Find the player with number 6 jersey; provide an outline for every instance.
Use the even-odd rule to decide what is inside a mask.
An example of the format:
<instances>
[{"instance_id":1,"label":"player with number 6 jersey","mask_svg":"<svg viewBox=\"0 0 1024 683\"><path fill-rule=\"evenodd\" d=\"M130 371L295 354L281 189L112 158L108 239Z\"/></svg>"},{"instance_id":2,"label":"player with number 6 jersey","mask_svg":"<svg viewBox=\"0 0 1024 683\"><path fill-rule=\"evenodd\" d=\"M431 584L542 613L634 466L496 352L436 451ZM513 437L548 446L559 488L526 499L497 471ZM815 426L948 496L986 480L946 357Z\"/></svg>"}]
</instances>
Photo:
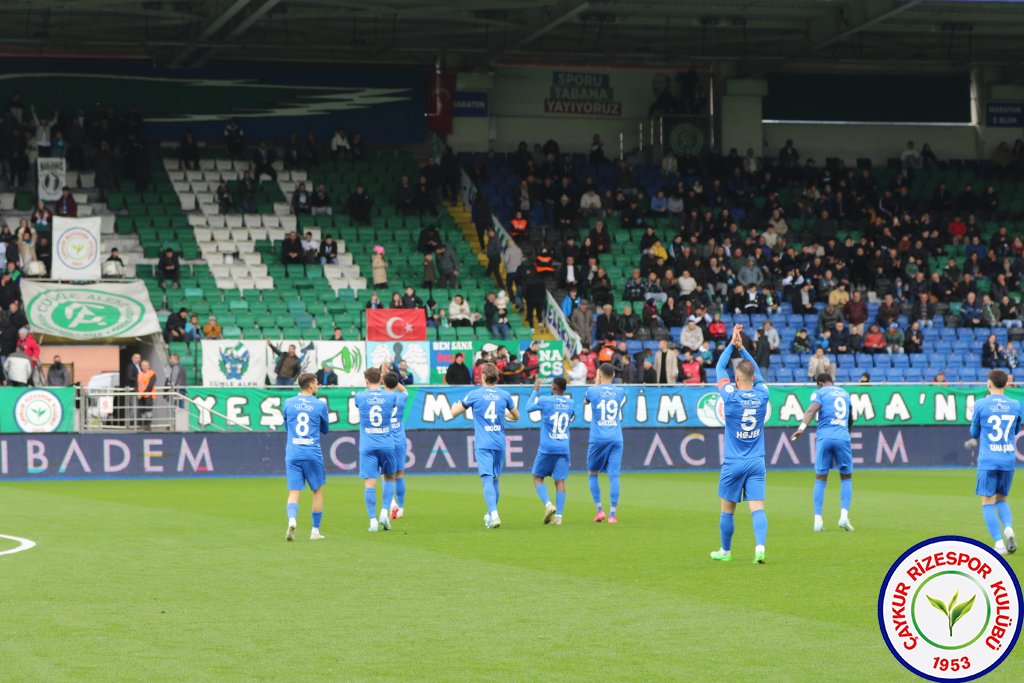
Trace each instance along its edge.
<instances>
[{"instance_id":1,"label":"player with number 6 jersey","mask_svg":"<svg viewBox=\"0 0 1024 683\"><path fill-rule=\"evenodd\" d=\"M301 492L307 483L313 493L311 540L321 540L320 527L323 511L323 488L326 478L319 435L328 433L329 417L326 403L317 399L318 384L315 374L303 373L298 379L300 394L286 400L282 411L286 429L286 444L285 457L289 495L286 507L288 523L285 540L293 542L297 525L298 504Z\"/></svg>"},{"instance_id":2,"label":"player with number 6 jersey","mask_svg":"<svg viewBox=\"0 0 1024 683\"><path fill-rule=\"evenodd\" d=\"M539 397L541 381L537 379L527 403L527 413L539 412L541 418L539 446L532 469L536 492L545 507L543 523L561 525L563 516L566 494L565 481L570 469L570 446L569 425L575 416L574 401L564 393L568 384L563 377L556 377L552 380L551 395ZM552 504L544 479L549 476L553 478L556 488L556 503Z\"/></svg>"},{"instance_id":3,"label":"player with number 6 jersey","mask_svg":"<svg viewBox=\"0 0 1024 683\"><path fill-rule=\"evenodd\" d=\"M473 390L464 398L452 406L451 417L457 417L472 409L474 428L474 453L482 483L487 512L484 517L485 528L498 529L502 524L497 509L500 494L499 481L506 455L505 423L506 417L514 421L520 418L510 393L497 387L500 374L494 363L485 363L480 367L484 386Z\"/></svg>"},{"instance_id":4,"label":"player with number 6 jersey","mask_svg":"<svg viewBox=\"0 0 1024 683\"><path fill-rule=\"evenodd\" d=\"M817 414L815 469L816 476L813 496L814 516L814 532L824 531L824 525L822 513L829 471L833 466L839 470L841 482L840 496L841 506L838 526L847 531L855 530L849 520L849 511L852 499L852 477L853 461L850 431L853 423L850 396L846 391L834 385L830 374L822 373L815 378L818 389L810 396L810 404L798 428L791 437L794 442L799 438Z\"/></svg>"},{"instance_id":5,"label":"player with number 6 jersey","mask_svg":"<svg viewBox=\"0 0 1024 683\"><path fill-rule=\"evenodd\" d=\"M626 401L625 388L612 384L615 374L614 366L604 362L598 369L595 378L595 384L587 389L584 403L592 406L592 412L587 459L590 489L596 508L595 522L599 523L607 519L610 524L617 524L617 508L620 492L620 475L623 450L623 438L621 426L622 412ZM610 506L607 518L603 507L598 473L608 474Z\"/></svg>"},{"instance_id":6,"label":"player with number 6 jersey","mask_svg":"<svg viewBox=\"0 0 1024 683\"><path fill-rule=\"evenodd\" d=\"M386 530L391 529L388 508L394 495L395 481L394 438L390 421L396 404L396 393L382 390L382 373L380 368L369 368L364 373L366 390L356 394L355 401L360 420L359 437L359 475L364 481L364 500L370 521L369 532L377 532L379 528ZM375 516L377 499L376 486L378 476L382 477L382 499L383 507L379 519Z\"/></svg>"},{"instance_id":7,"label":"player with number 6 jersey","mask_svg":"<svg viewBox=\"0 0 1024 683\"><path fill-rule=\"evenodd\" d=\"M981 496L983 517L996 549L1000 554L1015 553L1018 546L1012 526L1012 514L1007 500L1012 484L1016 462L1016 437L1022 428L1022 415L1020 402L1005 396L1005 390L1009 380L1008 374L1001 370L992 370L988 375L988 395L975 403L970 430L971 435L979 441L976 495Z\"/></svg>"}]
</instances>

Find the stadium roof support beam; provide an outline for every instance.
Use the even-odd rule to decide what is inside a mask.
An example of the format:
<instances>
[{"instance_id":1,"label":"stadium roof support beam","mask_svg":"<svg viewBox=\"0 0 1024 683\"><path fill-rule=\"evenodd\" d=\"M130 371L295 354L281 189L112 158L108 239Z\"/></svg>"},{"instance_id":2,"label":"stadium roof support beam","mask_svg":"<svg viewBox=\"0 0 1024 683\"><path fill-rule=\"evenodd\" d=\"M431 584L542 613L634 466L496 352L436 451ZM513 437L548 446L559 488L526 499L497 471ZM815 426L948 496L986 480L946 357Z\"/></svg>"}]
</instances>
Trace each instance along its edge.
<instances>
[{"instance_id":1,"label":"stadium roof support beam","mask_svg":"<svg viewBox=\"0 0 1024 683\"><path fill-rule=\"evenodd\" d=\"M585 1L575 6L553 19L535 29L529 34L512 46L490 53L485 61L484 66L493 63L504 54L519 50L537 39L576 17L583 12L590 8L590 1Z\"/></svg>"},{"instance_id":2,"label":"stadium roof support beam","mask_svg":"<svg viewBox=\"0 0 1024 683\"><path fill-rule=\"evenodd\" d=\"M242 35L284 0L266 0L262 5L253 11L250 15L231 30L223 39L222 43L226 44ZM197 59L194 66L201 67L205 65L216 51L226 45L221 45L207 51L204 55Z\"/></svg>"},{"instance_id":3,"label":"stadium roof support beam","mask_svg":"<svg viewBox=\"0 0 1024 683\"><path fill-rule=\"evenodd\" d=\"M923 0L907 0L907 1L880 13L856 25L813 46L809 51L814 52L844 40L872 26L885 21L923 2Z\"/></svg>"},{"instance_id":4,"label":"stadium roof support beam","mask_svg":"<svg viewBox=\"0 0 1024 683\"><path fill-rule=\"evenodd\" d=\"M250 4L251 0L237 0L216 19L212 22L187 46L176 55L168 65L172 68L182 67L188 58L206 41L216 34L225 24L242 10Z\"/></svg>"}]
</instances>

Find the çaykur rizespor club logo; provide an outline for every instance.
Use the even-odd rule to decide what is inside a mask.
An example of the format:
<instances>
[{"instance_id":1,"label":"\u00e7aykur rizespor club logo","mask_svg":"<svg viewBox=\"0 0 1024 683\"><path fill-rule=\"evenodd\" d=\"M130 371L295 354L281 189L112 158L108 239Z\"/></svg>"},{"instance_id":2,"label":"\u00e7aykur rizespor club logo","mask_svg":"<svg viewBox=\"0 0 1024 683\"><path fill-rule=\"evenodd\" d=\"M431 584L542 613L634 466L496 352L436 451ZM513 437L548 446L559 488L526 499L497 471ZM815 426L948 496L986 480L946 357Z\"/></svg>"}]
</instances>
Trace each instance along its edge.
<instances>
[{"instance_id":1,"label":"\u00e7aykur rizespor club logo","mask_svg":"<svg viewBox=\"0 0 1024 683\"><path fill-rule=\"evenodd\" d=\"M1020 633L1021 588L1011 568L993 549L975 540L957 536L931 538L912 547L893 563L883 583L878 597L878 620L882 635L893 656L915 674L935 681L966 681L986 674L1001 663L1013 647Z\"/></svg>"},{"instance_id":2,"label":"\u00e7aykur rizespor club logo","mask_svg":"<svg viewBox=\"0 0 1024 683\"><path fill-rule=\"evenodd\" d=\"M702 395L698 400L696 406L696 413L698 418L702 424L708 427L723 427L725 423L724 404L719 393L715 392L709 392ZM765 423L772 417L772 409L770 401L766 408Z\"/></svg>"},{"instance_id":3,"label":"\u00e7aykur rizespor club logo","mask_svg":"<svg viewBox=\"0 0 1024 683\"><path fill-rule=\"evenodd\" d=\"M98 252L98 243L92 232L83 228L71 228L62 234L56 246L56 252L59 260L67 267L76 270L80 270L88 267L95 263Z\"/></svg>"},{"instance_id":4,"label":"\u00e7aykur rizespor club logo","mask_svg":"<svg viewBox=\"0 0 1024 683\"><path fill-rule=\"evenodd\" d=\"M37 389L28 391L21 395L15 404L14 409L15 421L21 431L31 433L45 433L52 432L59 427L63 417L63 408L59 399L49 391Z\"/></svg>"}]
</instances>

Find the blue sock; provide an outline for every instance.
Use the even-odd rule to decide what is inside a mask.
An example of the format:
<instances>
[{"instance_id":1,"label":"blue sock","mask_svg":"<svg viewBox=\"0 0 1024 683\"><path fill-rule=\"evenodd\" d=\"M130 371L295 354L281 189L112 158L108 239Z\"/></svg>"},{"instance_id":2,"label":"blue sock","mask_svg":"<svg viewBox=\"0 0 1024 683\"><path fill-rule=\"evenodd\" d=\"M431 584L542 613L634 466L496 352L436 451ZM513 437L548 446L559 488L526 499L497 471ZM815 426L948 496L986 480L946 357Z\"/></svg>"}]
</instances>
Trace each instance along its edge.
<instances>
[{"instance_id":1,"label":"blue sock","mask_svg":"<svg viewBox=\"0 0 1024 683\"><path fill-rule=\"evenodd\" d=\"M556 515L562 515L564 509L566 497L566 491L556 491Z\"/></svg>"},{"instance_id":2,"label":"blue sock","mask_svg":"<svg viewBox=\"0 0 1024 683\"><path fill-rule=\"evenodd\" d=\"M494 500L495 508L496 510L500 497L500 492L499 479L495 477L493 480Z\"/></svg>"},{"instance_id":3,"label":"blue sock","mask_svg":"<svg viewBox=\"0 0 1024 683\"><path fill-rule=\"evenodd\" d=\"M994 504L995 509L1002 523L1003 527L1012 527L1012 514L1009 506L1006 501L1001 501Z\"/></svg>"},{"instance_id":4,"label":"blue sock","mask_svg":"<svg viewBox=\"0 0 1024 683\"><path fill-rule=\"evenodd\" d=\"M396 479L396 500L397 504L400 508L404 508L404 504L406 489L406 483L404 477Z\"/></svg>"},{"instance_id":5,"label":"blue sock","mask_svg":"<svg viewBox=\"0 0 1024 683\"><path fill-rule=\"evenodd\" d=\"M734 530L734 514L722 512L720 518L721 549L725 551L731 551L731 543Z\"/></svg>"},{"instance_id":6,"label":"blue sock","mask_svg":"<svg viewBox=\"0 0 1024 683\"><path fill-rule=\"evenodd\" d=\"M547 490L545 483L541 482L541 483L536 484L535 488L538 496L542 502L546 505L550 503L550 497Z\"/></svg>"},{"instance_id":7,"label":"blue sock","mask_svg":"<svg viewBox=\"0 0 1024 683\"><path fill-rule=\"evenodd\" d=\"M290 503L286 504L287 516L289 520L297 517L298 509L298 503Z\"/></svg>"},{"instance_id":8,"label":"blue sock","mask_svg":"<svg viewBox=\"0 0 1024 683\"><path fill-rule=\"evenodd\" d=\"M825 493L827 481L817 480L816 478L814 485L813 498L814 510L814 514L819 516L822 515Z\"/></svg>"},{"instance_id":9,"label":"blue sock","mask_svg":"<svg viewBox=\"0 0 1024 683\"><path fill-rule=\"evenodd\" d=\"M386 510L390 508L390 505L395 493L395 480L390 481L384 480L382 484L382 508Z\"/></svg>"},{"instance_id":10,"label":"blue sock","mask_svg":"<svg viewBox=\"0 0 1024 683\"><path fill-rule=\"evenodd\" d=\"M619 475L615 474L616 475L609 475L610 492L610 510L613 516L616 510L619 497L620 486L619 481Z\"/></svg>"},{"instance_id":11,"label":"blue sock","mask_svg":"<svg viewBox=\"0 0 1024 683\"><path fill-rule=\"evenodd\" d=\"M599 511L602 509L600 485L597 474L591 474L589 477L589 481L590 489L594 503Z\"/></svg>"},{"instance_id":12,"label":"blue sock","mask_svg":"<svg viewBox=\"0 0 1024 683\"><path fill-rule=\"evenodd\" d=\"M988 530L991 536L994 541L999 541L1003 540L1002 530L1000 526L1000 522L996 512L995 506L991 504L983 504L982 509L983 517Z\"/></svg>"},{"instance_id":13,"label":"blue sock","mask_svg":"<svg viewBox=\"0 0 1024 683\"><path fill-rule=\"evenodd\" d=\"M364 498L369 518L373 519L376 518L376 488L366 488L364 491Z\"/></svg>"},{"instance_id":14,"label":"blue sock","mask_svg":"<svg viewBox=\"0 0 1024 683\"><path fill-rule=\"evenodd\" d=\"M841 508L845 510L849 511L852 498L852 479L843 479L841 482Z\"/></svg>"},{"instance_id":15,"label":"blue sock","mask_svg":"<svg viewBox=\"0 0 1024 683\"><path fill-rule=\"evenodd\" d=\"M497 498L495 489L493 476L489 475L481 475L484 496L488 512L491 513L495 512L497 508Z\"/></svg>"},{"instance_id":16,"label":"blue sock","mask_svg":"<svg viewBox=\"0 0 1024 683\"><path fill-rule=\"evenodd\" d=\"M319 512L312 512L312 527L316 529L320 528L323 515L323 511Z\"/></svg>"},{"instance_id":17,"label":"blue sock","mask_svg":"<svg viewBox=\"0 0 1024 683\"><path fill-rule=\"evenodd\" d=\"M756 510L752 512L752 518L755 541L755 545L765 546L768 527L767 517L764 510Z\"/></svg>"}]
</instances>

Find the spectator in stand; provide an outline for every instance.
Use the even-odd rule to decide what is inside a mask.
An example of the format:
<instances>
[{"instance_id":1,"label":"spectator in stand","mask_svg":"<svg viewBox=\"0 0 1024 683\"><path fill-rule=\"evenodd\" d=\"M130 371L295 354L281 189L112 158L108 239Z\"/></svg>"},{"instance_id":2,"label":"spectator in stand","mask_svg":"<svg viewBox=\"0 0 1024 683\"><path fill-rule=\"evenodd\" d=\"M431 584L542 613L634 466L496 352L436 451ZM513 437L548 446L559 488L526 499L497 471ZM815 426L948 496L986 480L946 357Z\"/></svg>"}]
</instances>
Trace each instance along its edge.
<instances>
[{"instance_id":1,"label":"spectator in stand","mask_svg":"<svg viewBox=\"0 0 1024 683\"><path fill-rule=\"evenodd\" d=\"M923 292L918 294L918 298L911 309L910 318L915 321L920 323L920 325L930 327L933 325L933 320L935 313L935 305L931 302L929 293Z\"/></svg>"},{"instance_id":2,"label":"spectator in stand","mask_svg":"<svg viewBox=\"0 0 1024 683\"><path fill-rule=\"evenodd\" d=\"M355 191L350 195L346 204L346 208L354 224L359 225L368 225L370 222L370 215L373 203L367 194L364 186L360 184L356 186Z\"/></svg>"},{"instance_id":3,"label":"spectator in stand","mask_svg":"<svg viewBox=\"0 0 1024 683\"><path fill-rule=\"evenodd\" d=\"M863 348L866 353L882 353L886 351L887 345L883 334L879 325L877 323L870 326L864 338Z\"/></svg>"},{"instance_id":4,"label":"spectator in stand","mask_svg":"<svg viewBox=\"0 0 1024 683\"><path fill-rule=\"evenodd\" d=\"M907 329L904 338L904 343L903 347L906 354L922 353L924 340L920 322L915 319Z\"/></svg>"},{"instance_id":5,"label":"spectator in stand","mask_svg":"<svg viewBox=\"0 0 1024 683\"><path fill-rule=\"evenodd\" d=\"M905 350L905 337L903 333L900 329L898 323L895 322L890 324L884 335L884 339L886 343L888 354L902 354Z\"/></svg>"},{"instance_id":6,"label":"spectator in stand","mask_svg":"<svg viewBox=\"0 0 1024 683\"><path fill-rule=\"evenodd\" d=\"M689 320L683 329L680 334L680 345L684 351L698 352L705 340L703 330L698 326L694 320Z\"/></svg>"},{"instance_id":7,"label":"spectator in stand","mask_svg":"<svg viewBox=\"0 0 1024 683\"><path fill-rule=\"evenodd\" d=\"M676 384L679 373L679 352L675 349L670 347L667 341L661 340L658 346L658 350L654 357L653 366L657 374L655 382L661 384Z\"/></svg>"},{"instance_id":8,"label":"spectator in stand","mask_svg":"<svg viewBox=\"0 0 1024 683\"><path fill-rule=\"evenodd\" d=\"M341 128L337 128L330 142L330 149L333 160L346 160L351 157L352 149L346 131Z\"/></svg>"},{"instance_id":9,"label":"spectator in stand","mask_svg":"<svg viewBox=\"0 0 1024 683\"><path fill-rule=\"evenodd\" d=\"M539 362L539 358L540 342L536 340L531 343L530 347L523 352L523 380L527 383L535 380L539 372L540 367Z\"/></svg>"},{"instance_id":10,"label":"spectator in stand","mask_svg":"<svg viewBox=\"0 0 1024 683\"><path fill-rule=\"evenodd\" d=\"M823 373L826 373L835 378L835 369L830 359L825 353L824 348L818 347L815 351L814 355L810 358L807 372L807 376L812 379Z\"/></svg>"},{"instance_id":11,"label":"spectator in stand","mask_svg":"<svg viewBox=\"0 0 1024 683\"><path fill-rule=\"evenodd\" d=\"M561 302L561 309L564 316L568 319L579 305L582 300L575 287L571 287Z\"/></svg>"},{"instance_id":12,"label":"spectator in stand","mask_svg":"<svg viewBox=\"0 0 1024 683\"><path fill-rule=\"evenodd\" d=\"M843 305L842 310L843 316L849 327L851 335L863 336L864 332L864 326L868 317L868 308L866 303L863 299L861 291L855 290L848 301Z\"/></svg>"},{"instance_id":13,"label":"spectator in stand","mask_svg":"<svg viewBox=\"0 0 1024 683\"><path fill-rule=\"evenodd\" d=\"M307 190L304 182L300 182L293 193L291 202L293 215L310 214L310 194Z\"/></svg>"},{"instance_id":14,"label":"spectator in stand","mask_svg":"<svg viewBox=\"0 0 1024 683\"><path fill-rule=\"evenodd\" d=\"M837 324L842 318L841 313L834 307L827 304L819 315L817 326L819 335L826 330L834 330Z\"/></svg>"},{"instance_id":15,"label":"spectator in stand","mask_svg":"<svg viewBox=\"0 0 1024 683\"><path fill-rule=\"evenodd\" d=\"M703 364L700 356L687 352L684 353L680 367L681 381L685 384L699 384L704 382Z\"/></svg>"},{"instance_id":16,"label":"spectator in stand","mask_svg":"<svg viewBox=\"0 0 1024 683\"><path fill-rule=\"evenodd\" d=\"M582 361L579 354L574 354L568 361L566 365L566 369L567 380L570 385L585 385L587 382L587 374L588 368Z\"/></svg>"},{"instance_id":17,"label":"spectator in stand","mask_svg":"<svg viewBox=\"0 0 1024 683\"><path fill-rule=\"evenodd\" d=\"M602 312L597 316L596 325L596 335L598 340L606 340L618 338L620 332L619 325L619 317L615 312L611 304L607 304L602 307Z\"/></svg>"},{"instance_id":18,"label":"spectator in stand","mask_svg":"<svg viewBox=\"0 0 1024 683\"><path fill-rule=\"evenodd\" d=\"M373 285L375 289L387 289L388 285L388 262L385 257L385 248L379 244L373 247L373 254L371 258L371 265Z\"/></svg>"},{"instance_id":19,"label":"spectator in stand","mask_svg":"<svg viewBox=\"0 0 1024 683\"><path fill-rule=\"evenodd\" d=\"M202 340L202 327L196 314L191 314L185 326L185 339L189 342Z\"/></svg>"},{"instance_id":20,"label":"spectator in stand","mask_svg":"<svg viewBox=\"0 0 1024 683\"><path fill-rule=\"evenodd\" d=\"M445 385L456 386L469 385L473 382L471 374L464 362L464 354L460 352L455 354L452 364L448 366L444 380Z\"/></svg>"},{"instance_id":21,"label":"spectator in stand","mask_svg":"<svg viewBox=\"0 0 1024 683\"><path fill-rule=\"evenodd\" d=\"M244 152L244 131L239 125L236 119L232 118L226 123L223 133L223 140L229 154L232 159L237 159L242 157Z\"/></svg>"},{"instance_id":22,"label":"spectator in stand","mask_svg":"<svg viewBox=\"0 0 1024 683\"><path fill-rule=\"evenodd\" d=\"M996 368L1003 367L1003 363L1005 362L1004 347L998 344L997 338L995 334L990 334L984 343L982 349L982 359L981 363L983 368Z\"/></svg>"},{"instance_id":23,"label":"spectator in stand","mask_svg":"<svg viewBox=\"0 0 1024 683\"><path fill-rule=\"evenodd\" d=\"M811 343L806 329L800 329L796 334L790 346L790 351L793 353L809 353L811 350Z\"/></svg>"},{"instance_id":24,"label":"spectator in stand","mask_svg":"<svg viewBox=\"0 0 1024 683\"><path fill-rule=\"evenodd\" d=\"M65 387L70 386L70 374L67 366L63 364L59 355L55 355L50 366L47 371L46 378L46 386L55 387Z\"/></svg>"},{"instance_id":25,"label":"spectator in stand","mask_svg":"<svg viewBox=\"0 0 1024 683\"><path fill-rule=\"evenodd\" d=\"M677 299L669 297L661 307L660 317L664 326L670 329L680 327L684 324L684 313L682 309L677 306Z\"/></svg>"},{"instance_id":26,"label":"spectator in stand","mask_svg":"<svg viewBox=\"0 0 1024 683\"><path fill-rule=\"evenodd\" d=\"M4 370L0 374L6 377L6 385L14 387L22 387L29 386L32 380L33 371L33 367L32 363L26 355L19 351L14 351L6 356L2 364Z\"/></svg>"},{"instance_id":27,"label":"spectator in stand","mask_svg":"<svg viewBox=\"0 0 1024 683\"><path fill-rule=\"evenodd\" d=\"M543 275L536 272L534 268L528 267L525 272L523 280L523 291L526 314L524 318L524 323L527 327L535 328L543 322L547 306L547 288ZM526 365L526 359L524 354L524 365Z\"/></svg>"},{"instance_id":28,"label":"spectator in stand","mask_svg":"<svg viewBox=\"0 0 1024 683\"><path fill-rule=\"evenodd\" d=\"M338 265L338 244L331 235L327 235L319 245L318 252L318 258L321 265Z\"/></svg>"},{"instance_id":29,"label":"spectator in stand","mask_svg":"<svg viewBox=\"0 0 1024 683\"><path fill-rule=\"evenodd\" d=\"M167 281L171 282L173 288L180 288L180 261L178 256L172 248L166 248L160 257L157 265L160 287L166 289Z\"/></svg>"},{"instance_id":30,"label":"spectator in stand","mask_svg":"<svg viewBox=\"0 0 1024 683\"><path fill-rule=\"evenodd\" d=\"M168 316L165 326L164 337L167 342L171 342L186 341L186 325L188 313L187 309L182 306L177 313L173 313Z\"/></svg>"},{"instance_id":31,"label":"spectator in stand","mask_svg":"<svg viewBox=\"0 0 1024 683\"><path fill-rule=\"evenodd\" d=\"M401 294L397 292L393 292L389 303L388 308L393 309L401 309L405 308L405 302Z\"/></svg>"},{"instance_id":32,"label":"spectator in stand","mask_svg":"<svg viewBox=\"0 0 1024 683\"><path fill-rule=\"evenodd\" d=\"M292 230L281 244L281 263L285 265L302 264L304 252L301 241L298 236L297 232Z\"/></svg>"},{"instance_id":33,"label":"spectator in stand","mask_svg":"<svg viewBox=\"0 0 1024 683\"><path fill-rule=\"evenodd\" d=\"M984 326L984 323L981 310L977 302L977 298L975 292L969 290L961 306L960 317L960 321L961 327L975 328Z\"/></svg>"},{"instance_id":34,"label":"spectator in stand","mask_svg":"<svg viewBox=\"0 0 1024 683\"><path fill-rule=\"evenodd\" d=\"M459 199L459 190L461 182L462 169L457 157L450 147L446 147L442 155L440 162L440 172L442 189L444 198L453 206L457 206Z\"/></svg>"},{"instance_id":35,"label":"spectator in stand","mask_svg":"<svg viewBox=\"0 0 1024 683\"><path fill-rule=\"evenodd\" d=\"M980 308L982 316L983 326L992 327L1000 326L1001 317L1001 313L999 305L993 302L989 294L983 294Z\"/></svg>"},{"instance_id":36,"label":"spectator in stand","mask_svg":"<svg viewBox=\"0 0 1024 683\"><path fill-rule=\"evenodd\" d=\"M220 214L227 214L233 209L234 199L230 191L227 186L225 181L221 180L218 185L215 192L215 201L218 206L218 210Z\"/></svg>"},{"instance_id":37,"label":"spectator in stand","mask_svg":"<svg viewBox=\"0 0 1024 683\"><path fill-rule=\"evenodd\" d=\"M260 177L265 174L270 177L271 182L277 183L277 172L273 165L276 160L276 152L268 146L266 141L261 141L255 151L254 149L252 160L255 180L259 184Z\"/></svg>"},{"instance_id":38,"label":"spectator in stand","mask_svg":"<svg viewBox=\"0 0 1024 683\"><path fill-rule=\"evenodd\" d=\"M416 293L415 289L411 286L407 286L405 289L405 295L401 297L401 308L410 309L424 308L424 302Z\"/></svg>"},{"instance_id":39,"label":"spectator in stand","mask_svg":"<svg viewBox=\"0 0 1024 683\"><path fill-rule=\"evenodd\" d=\"M20 227L17 235L18 257L18 261L23 269L29 264L37 260L36 243L37 245L38 234L36 229L28 225L24 225L24 227Z\"/></svg>"},{"instance_id":40,"label":"spectator in stand","mask_svg":"<svg viewBox=\"0 0 1024 683\"><path fill-rule=\"evenodd\" d=\"M215 315L209 315L207 323L203 327L203 335L205 339L216 340L221 339L223 334L221 326L219 324Z\"/></svg>"},{"instance_id":41,"label":"spectator in stand","mask_svg":"<svg viewBox=\"0 0 1024 683\"><path fill-rule=\"evenodd\" d=\"M620 338L631 340L635 339L637 334L641 328L641 322L639 317L635 314L632 306L628 304L624 306L622 314L618 317L619 327L617 335Z\"/></svg>"},{"instance_id":42,"label":"spectator in stand","mask_svg":"<svg viewBox=\"0 0 1024 683\"><path fill-rule=\"evenodd\" d=\"M460 264L457 255L453 249L448 249L446 245L440 244L437 248L435 255L436 264L439 277L439 287L455 288L458 284L458 279L460 272Z\"/></svg>"},{"instance_id":43,"label":"spectator in stand","mask_svg":"<svg viewBox=\"0 0 1024 683\"><path fill-rule=\"evenodd\" d=\"M242 212L246 214L255 214L257 209L256 206L256 196L258 193L259 185L257 180L253 178L252 174L249 170L245 170L242 177L239 182L239 192L241 199L240 203Z\"/></svg>"},{"instance_id":44,"label":"spectator in stand","mask_svg":"<svg viewBox=\"0 0 1024 683\"><path fill-rule=\"evenodd\" d=\"M179 151L179 159L184 168L190 170L199 170L199 148L192 131L188 129L180 142Z\"/></svg>"},{"instance_id":45,"label":"spectator in stand","mask_svg":"<svg viewBox=\"0 0 1024 683\"><path fill-rule=\"evenodd\" d=\"M781 339L779 334L771 320L766 320L762 325L762 330L768 344L770 353L773 354L780 353L781 343Z\"/></svg>"},{"instance_id":46,"label":"spectator in stand","mask_svg":"<svg viewBox=\"0 0 1024 683\"><path fill-rule=\"evenodd\" d=\"M309 204L312 215L332 215L333 211L329 194L326 191L325 185L322 183L317 186L315 191L309 200Z\"/></svg>"},{"instance_id":47,"label":"spectator in stand","mask_svg":"<svg viewBox=\"0 0 1024 683\"><path fill-rule=\"evenodd\" d=\"M646 290L646 282L641 276L641 272L639 268L634 268L631 276L627 281L624 290L623 300L629 302L634 302L643 301Z\"/></svg>"},{"instance_id":48,"label":"spectator in stand","mask_svg":"<svg viewBox=\"0 0 1024 683\"><path fill-rule=\"evenodd\" d=\"M523 253L520 247L516 244L514 240L509 240L504 249L502 257L506 272L506 290L511 297L514 297L520 309L523 307L523 296L519 272L523 264Z\"/></svg>"},{"instance_id":49,"label":"spectator in stand","mask_svg":"<svg viewBox=\"0 0 1024 683\"><path fill-rule=\"evenodd\" d=\"M843 321L838 320L832 332L831 341L831 348L837 354L845 354L854 352L855 348L852 345L852 341L851 336Z\"/></svg>"},{"instance_id":50,"label":"spectator in stand","mask_svg":"<svg viewBox=\"0 0 1024 683\"><path fill-rule=\"evenodd\" d=\"M913 141L908 141L906 146L900 155L900 159L906 168L918 169L922 166L920 154L915 148Z\"/></svg>"},{"instance_id":51,"label":"spectator in stand","mask_svg":"<svg viewBox=\"0 0 1024 683\"><path fill-rule=\"evenodd\" d=\"M877 314L876 321L880 327L886 327L893 322L897 322L900 315L900 309L894 298L891 294L885 294L883 301L880 305Z\"/></svg>"},{"instance_id":52,"label":"spectator in stand","mask_svg":"<svg viewBox=\"0 0 1024 683\"><path fill-rule=\"evenodd\" d=\"M585 342L590 342L594 337L594 320L593 313L589 308L589 303L585 300L581 300L577 308L574 310L569 318L570 326L580 337Z\"/></svg>"},{"instance_id":53,"label":"spectator in stand","mask_svg":"<svg viewBox=\"0 0 1024 683\"><path fill-rule=\"evenodd\" d=\"M62 193L55 203L55 209L56 215L63 217L77 217L78 207L75 199L71 192L69 187L66 186L62 188Z\"/></svg>"},{"instance_id":54,"label":"spectator in stand","mask_svg":"<svg viewBox=\"0 0 1024 683\"><path fill-rule=\"evenodd\" d=\"M307 231L300 241L303 254L303 262L309 264L314 264L318 262L319 256L320 241L316 239L311 231Z\"/></svg>"},{"instance_id":55,"label":"spectator in stand","mask_svg":"<svg viewBox=\"0 0 1024 683\"><path fill-rule=\"evenodd\" d=\"M278 359L275 368L275 372L276 378L274 383L278 386L290 386L294 384L302 369L302 359L296 354L296 346L293 344L288 346L287 352L282 352L280 348L275 346L272 341L268 339L266 344Z\"/></svg>"},{"instance_id":56,"label":"spectator in stand","mask_svg":"<svg viewBox=\"0 0 1024 683\"><path fill-rule=\"evenodd\" d=\"M398 212L404 215L415 215L417 212L416 200L417 196L416 189L411 185L409 176L405 175L401 178L395 193L395 202Z\"/></svg>"},{"instance_id":57,"label":"spectator in stand","mask_svg":"<svg viewBox=\"0 0 1024 683\"><path fill-rule=\"evenodd\" d=\"M1008 328L1015 327L1022 327L1022 322L1020 317L1020 313L1018 305L1008 294L1004 294L999 302L1002 314L1001 325Z\"/></svg>"},{"instance_id":58,"label":"spectator in stand","mask_svg":"<svg viewBox=\"0 0 1024 683\"><path fill-rule=\"evenodd\" d=\"M477 314L473 314L467 302L461 294L456 294L450 303L448 309L448 319L452 327L472 327Z\"/></svg>"}]
</instances>

